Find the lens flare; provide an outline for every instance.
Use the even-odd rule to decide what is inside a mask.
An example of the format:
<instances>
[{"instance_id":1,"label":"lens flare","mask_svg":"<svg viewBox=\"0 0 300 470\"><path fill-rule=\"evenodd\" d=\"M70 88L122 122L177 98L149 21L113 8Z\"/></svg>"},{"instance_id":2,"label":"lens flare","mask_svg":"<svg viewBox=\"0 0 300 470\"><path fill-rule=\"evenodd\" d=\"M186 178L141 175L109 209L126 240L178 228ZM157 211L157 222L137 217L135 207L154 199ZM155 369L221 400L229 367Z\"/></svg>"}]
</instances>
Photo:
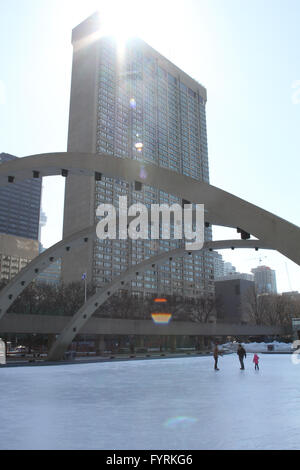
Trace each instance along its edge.
<instances>
[{"instance_id":1,"label":"lens flare","mask_svg":"<svg viewBox=\"0 0 300 470\"><path fill-rule=\"evenodd\" d=\"M173 314L167 313L152 313L151 315L153 320L155 324L167 324L171 321L172 315Z\"/></svg>"},{"instance_id":2,"label":"lens flare","mask_svg":"<svg viewBox=\"0 0 300 470\"><path fill-rule=\"evenodd\" d=\"M145 180L146 179L148 175L146 170L144 166L141 166L139 177L140 175L140 179L141 178Z\"/></svg>"},{"instance_id":3,"label":"lens flare","mask_svg":"<svg viewBox=\"0 0 300 470\"><path fill-rule=\"evenodd\" d=\"M143 143L139 142L135 144L135 147L138 152L142 152L144 146Z\"/></svg>"},{"instance_id":4,"label":"lens flare","mask_svg":"<svg viewBox=\"0 0 300 470\"><path fill-rule=\"evenodd\" d=\"M133 98L131 98L130 101L130 107L133 109L137 108L136 107L136 100Z\"/></svg>"},{"instance_id":5,"label":"lens flare","mask_svg":"<svg viewBox=\"0 0 300 470\"><path fill-rule=\"evenodd\" d=\"M179 416L177 417L171 418L167 420L164 424L165 427L170 428L175 428L179 426L185 428L196 423L198 421L196 418L185 416Z\"/></svg>"}]
</instances>

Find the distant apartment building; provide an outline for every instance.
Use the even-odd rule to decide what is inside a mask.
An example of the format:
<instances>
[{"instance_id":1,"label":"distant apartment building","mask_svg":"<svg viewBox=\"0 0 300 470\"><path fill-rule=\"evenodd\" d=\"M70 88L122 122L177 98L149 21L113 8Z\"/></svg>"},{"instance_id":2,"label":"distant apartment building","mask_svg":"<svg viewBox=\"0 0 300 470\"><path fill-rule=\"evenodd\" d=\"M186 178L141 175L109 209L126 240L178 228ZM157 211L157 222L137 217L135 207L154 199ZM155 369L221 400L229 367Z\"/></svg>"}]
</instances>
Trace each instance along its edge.
<instances>
[{"instance_id":1,"label":"distant apartment building","mask_svg":"<svg viewBox=\"0 0 300 470\"><path fill-rule=\"evenodd\" d=\"M221 254L215 251L212 252L213 257L214 273L214 275L215 279L224 276L224 262L223 258Z\"/></svg>"},{"instance_id":2,"label":"distant apartment building","mask_svg":"<svg viewBox=\"0 0 300 470\"><path fill-rule=\"evenodd\" d=\"M68 152L90 152L132 159L139 162L141 174L145 170L143 165L147 163L189 176L199 181L209 182L206 118L206 89L142 40L133 38L125 43L121 58L116 42L112 38L97 36L100 27L98 15L93 15L73 30L73 63L68 143ZM151 186L129 183L125 180L98 175L94 177L83 177L69 174L66 183L63 237L96 223L96 208L102 203L111 203L118 210L119 196L127 196L129 205L141 202L149 208L151 204L183 204L181 199ZM87 273L87 280L100 288L131 266L156 255L161 251L168 251L180 246L181 240L106 240L87 241L89 242L71 254L65 254L62 263L62 277L64 282L79 281L83 273ZM212 253L205 250L189 259L182 258L171 261L163 266L140 275L130 283L129 289L137 294L170 293L194 297L214 290L214 273ZM211 226L205 226L205 240L212 240Z\"/></svg>"},{"instance_id":3,"label":"distant apartment building","mask_svg":"<svg viewBox=\"0 0 300 470\"><path fill-rule=\"evenodd\" d=\"M233 266L232 263L228 262L224 262L224 274L225 276L228 275L236 273L236 267Z\"/></svg>"},{"instance_id":4,"label":"distant apartment building","mask_svg":"<svg viewBox=\"0 0 300 470\"><path fill-rule=\"evenodd\" d=\"M218 281L235 280L240 280L240 279L249 281L254 282L254 275L252 274L247 273L233 272L233 273L222 276L221 276L217 279Z\"/></svg>"},{"instance_id":5,"label":"distant apartment building","mask_svg":"<svg viewBox=\"0 0 300 470\"><path fill-rule=\"evenodd\" d=\"M256 288L258 294L277 294L276 275L275 271L269 267L265 266L259 266L250 270L254 275L254 277Z\"/></svg>"},{"instance_id":6,"label":"distant apartment building","mask_svg":"<svg viewBox=\"0 0 300 470\"><path fill-rule=\"evenodd\" d=\"M38 245L41 192L41 179L29 179L24 181L14 183L10 183L5 186L0 188L0 279L10 280L33 259L38 255L39 251ZM0 153L0 164L16 159L17 157L4 153Z\"/></svg>"}]
</instances>

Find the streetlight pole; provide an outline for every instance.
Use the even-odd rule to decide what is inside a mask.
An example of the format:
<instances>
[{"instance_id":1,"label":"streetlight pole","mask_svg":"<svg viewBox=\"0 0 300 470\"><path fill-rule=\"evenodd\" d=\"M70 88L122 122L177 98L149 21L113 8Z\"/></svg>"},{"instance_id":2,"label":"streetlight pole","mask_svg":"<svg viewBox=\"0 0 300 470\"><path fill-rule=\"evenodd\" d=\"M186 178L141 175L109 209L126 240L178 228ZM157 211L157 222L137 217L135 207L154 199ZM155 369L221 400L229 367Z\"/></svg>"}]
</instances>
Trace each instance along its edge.
<instances>
[{"instance_id":1,"label":"streetlight pole","mask_svg":"<svg viewBox=\"0 0 300 470\"><path fill-rule=\"evenodd\" d=\"M87 273L83 273L82 276L82 280L84 280L84 288L85 304L87 301ZM86 335L84 335L84 342L86 342Z\"/></svg>"},{"instance_id":2,"label":"streetlight pole","mask_svg":"<svg viewBox=\"0 0 300 470\"><path fill-rule=\"evenodd\" d=\"M87 275L88 274L84 273L82 275L82 280L84 280L84 286L85 304L87 300Z\"/></svg>"}]
</instances>

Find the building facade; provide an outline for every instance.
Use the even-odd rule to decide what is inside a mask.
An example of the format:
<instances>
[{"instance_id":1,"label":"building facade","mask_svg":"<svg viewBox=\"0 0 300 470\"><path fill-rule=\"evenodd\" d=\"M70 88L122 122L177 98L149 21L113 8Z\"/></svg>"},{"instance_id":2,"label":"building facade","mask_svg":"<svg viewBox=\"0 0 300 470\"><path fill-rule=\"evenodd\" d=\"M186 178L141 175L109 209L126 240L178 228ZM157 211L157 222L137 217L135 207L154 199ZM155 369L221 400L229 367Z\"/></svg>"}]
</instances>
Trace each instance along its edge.
<instances>
[{"instance_id":1,"label":"building facade","mask_svg":"<svg viewBox=\"0 0 300 470\"><path fill-rule=\"evenodd\" d=\"M234 279L228 276L229 277L223 280L219 279L215 281L215 290L217 310L217 321L221 323L242 324L247 324L249 321L246 305L248 296L254 291L255 287L254 281L238 277Z\"/></svg>"},{"instance_id":2,"label":"building facade","mask_svg":"<svg viewBox=\"0 0 300 470\"><path fill-rule=\"evenodd\" d=\"M34 178L11 184L0 188L0 233L26 238L34 240L38 240L39 234L39 224L40 214L41 194L42 182L41 178L35 179ZM0 164L17 158L17 157L4 153L0 153Z\"/></svg>"},{"instance_id":3,"label":"building facade","mask_svg":"<svg viewBox=\"0 0 300 470\"><path fill-rule=\"evenodd\" d=\"M224 275L224 262L223 258L221 254L215 251L213 251L213 255L214 271L214 275L215 279L218 278L223 277Z\"/></svg>"},{"instance_id":4,"label":"building facade","mask_svg":"<svg viewBox=\"0 0 300 470\"><path fill-rule=\"evenodd\" d=\"M138 160L143 174L143 163L150 163L209 183L206 121L206 89L140 39L128 40L121 55L115 40L108 37L99 37L99 16L93 15L73 30L73 63L68 143L68 151L97 153ZM152 204L182 204L183 200L145 184L136 189L135 185L119 179L103 177L98 181L90 177L82 178L70 175L66 182L64 222L64 237L96 222L96 210L100 203L111 203L118 209L119 196L127 196L128 204L143 203L148 207ZM176 248L181 243L177 240L113 240L97 240L62 258L62 276L64 282L80 280L82 273L87 273L88 280L101 287L130 266L157 254L161 251ZM192 296L214 291L213 254L205 251L187 260L179 259L163 266L155 272L148 271L130 283L132 291L145 294L158 292ZM212 240L211 227L205 227L205 240Z\"/></svg>"},{"instance_id":5,"label":"building facade","mask_svg":"<svg viewBox=\"0 0 300 470\"><path fill-rule=\"evenodd\" d=\"M254 275L252 274L247 273L233 272L233 273L222 276L221 276L217 279L218 281L237 280L246 280L254 282Z\"/></svg>"},{"instance_id":6,"label":"building facade","mask_svg":"<svg viewBox=\"0 0 300 470\"><path fill-rule=\"evenodd\" d=\"M39 220L41 196L41 179L30 179L23 181L9 184L0 188L0 280L9 281L14 278L16 274L34 259L39 253L38 245L39 229ZM9 154L0 153L0 164L18 158Z\"/></svg>"},{"instance_id":7,"label":"building facade","mask_svg":"<svg viewBox=\"0 0 300 470\"><path fill-rule=\"evenodd\" d=\"M42 284L59 285L61 281L61 259L59 259L54 262L50 264L47 268L40 272L36 279L36 282Z\"/></svg>"},{"instance_id":8,"label":"building facade","mask_svg":"<svg viewBox=\"0 0 300 470\"><path fill-rule=\"evenodd\" d=\"M236 267L231 264L233 263L228 262L224 262L224 274L225 276L230 275L236 273Z\"/></svg>"},{"instance_id":9,"label":"building facade","mask_svg":"<svg viewBox=\"0 0 300 470\"><path fill-rule=\"evenodd\" d=\"M18 237L13 235L0 234L0 280L10 281L39 254L39 248L38 241L27 238Z\"/></svg>"},{"instance_id":10,"label":"building facade","mask_svg":"<svg viewBox=\"0 0 300 470\"><path fill-rule=\"evenodd\" d=\"M255 283L258 294L277 294L276 274L274 270L269 267L265 266L258 266L257 268L253 268L251 271L254 275Z\"/></svg>"}]
</instances>

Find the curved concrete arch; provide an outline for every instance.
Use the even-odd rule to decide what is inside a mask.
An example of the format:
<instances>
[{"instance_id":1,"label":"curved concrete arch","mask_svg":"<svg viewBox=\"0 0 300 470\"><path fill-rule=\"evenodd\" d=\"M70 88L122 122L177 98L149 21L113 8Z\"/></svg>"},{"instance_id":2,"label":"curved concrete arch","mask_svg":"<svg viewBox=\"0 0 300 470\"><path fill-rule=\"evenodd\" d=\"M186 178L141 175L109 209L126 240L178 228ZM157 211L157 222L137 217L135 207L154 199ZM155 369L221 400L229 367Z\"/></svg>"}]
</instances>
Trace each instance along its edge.
<instances>
[{"instance_id":1,"label":"curved concrete arch","mask_svg":"<svg viewBox=\"0 0 300 470\"><path fill-rule=\"evenodd\" d=\"M140 263L132 266L99 291L94 294L78 311L71 319L51 348L48 357L49 360L59 360L67 349L69 345L98 308L104 303L117 291L123 288L127 283L146 271L154 269L168 261L172 261L179 257L187 257L192 256L198 252L197 250L193 251L187 251L184 247L172 250L168 252L163 252ZM267 249L265 244L260 245L258 240L245 241L243 240L225 240L221 241L213 241L204 243L204 248L209 250L230 248L256 248L261 247Z\"/></svg>"},{"instance_id":2,"label":"curved concrete arch","mask_svg":"<svg viewBox=\"0 0 300 470\"><path fill-rule=\"evenodd\" d=\"M95 229L95 225L86 229L76 233L68 237L54 245L36 257L12 279L9 284L4 287L0 292L0 319L3 317L9 308L21 293L39 274L41 272L53 262L60 258L66 252L68 252L76 247L88 242L89 238L96 236Z\"/></svg>"},{"instance_id":3,"label":"curved concrete arch","mask_svg":"<svg viewBox=\"0 0 300 470\"><path fill-rule=\"evenodd\" d=\"M271 213L260 208L229 193L213 186L178 173L143 162L125 158L124 159L104 154L78 153L53 153L32 156L10 161L0 165L0 185L32 177L43 176L57 175L62 174L62 170L66 170L64 174L73 174L90 176L96 172L108 177L124 179L129 182L136 181L159 189L194 203L201 203L205 205L206 221L214 225L219 225L231 227L239 227L261 240L267 241L269 247L278 251L296 263L300 265L300 228ZM143 178L141 174L141 164L143 168Z\"/></svg>"},{"instance_id":4,"label":"curved concrete arch","mask_svg":"<svg viewBox=\"0 0 300 470\"><path fill-rule=\"evenodd\" d=\"M11 282L0 291L0 321L9 308L26 287L47 267L53 262L60 258L66 251L68 252L81 245L88 242L88 239L96 239L96 224L76 233L75 233L54 245L38 256L33 260L14 277ZM255 240L223 240L215 241L205 242L203 249L215 250L218 249L253 248L269 249L266 243Z\"/></svg>"}]
</instances>

